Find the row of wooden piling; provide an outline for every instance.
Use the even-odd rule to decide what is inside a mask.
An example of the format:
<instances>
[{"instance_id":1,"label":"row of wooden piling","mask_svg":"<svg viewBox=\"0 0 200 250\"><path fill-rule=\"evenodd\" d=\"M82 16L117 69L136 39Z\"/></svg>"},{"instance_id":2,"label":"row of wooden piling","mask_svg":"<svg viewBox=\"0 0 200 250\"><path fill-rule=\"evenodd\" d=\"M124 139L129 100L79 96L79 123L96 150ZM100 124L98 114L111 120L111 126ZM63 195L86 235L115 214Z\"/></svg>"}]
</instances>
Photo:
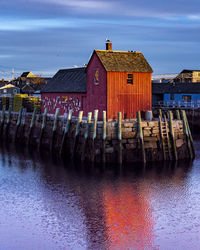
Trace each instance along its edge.
<instances>
[{"instance_id":1,"label":"row of wooden piling","mask_svg":"<svg viewBox=\"0 0 200 250\"><path fill-rule=\"evenodd\" d=\"M194 159L195 157L195 152L193 140L187 117L185 110L181 110L181 115L179 110L176 110L175 112L177 120L181 120L183 121L183 125L184 133L186 137L186 142L190 159ZM169 160L176 160L177 162L178 158L177 149L175 139L173 124L173 114L171 110L167 111L167 115L169 120L169 130L172 143L171 142L172 146L170 149L170 145L169 146L169 151L172 147L172 152L170 152L169 156ZM162 131L162 118L163 114L161 109L158 110L159 118L159 125L160 131ZM162 133L160 133L162 147L163 155L163 159L166 160L167 160L167 158L163 149L164 148L163 143L163 138ZM166 123L166 114L164 114L164 120ZM169 143L170 144L169 139L168 140L168 145ZM172 155L173 152L173 157Z\"/></svg>"},{"instance_id":2,"label":"row of wooden piling","mask_svg":"<svg viewBox=\"0 0 200 250\"><path fill-rule=\"evenodd\" d=\"M159 110L159 120L160 138L160 142L164 160L178 160L178 156L174 132L173 123L173 114L169 110L167 114L169 122L169 126L166 118L166 115L163 116L162 110ZM85 154L88 143L91 126L93 127L93 132L91 140L91 161L94 162L95 160L95 141L97 136L97 132L98 110L95 110L94 113L93 124L92 121L92 113L90 112L88 113L87 122L84 134L84 139L82 144L81 155L81 161L84 162L85 160ZM179 110L176 110L176 115L178 120L182 119L183 123L184 133L186 136L187 145L189 156L192 160L195 156L194 145L186 114L184 110L181 110L181 116ZM141 116L141 112L139 110L137 113L137 121L138 141L140 146L141 156L142 163L146 163L146 153L144 143L144 139ZM118 150L118 157L117 162L121 165L123 161L122 128L122 113L118 111L117 118L117 128ZM78 142L82 120L83 115L83 111L80 111L76 124L76 127L74 135L73 142L71 145L70 156L72 159L76 157L75 154L77 150ZM59 151L60 156L63 156L69 135L72 118L72 110L70 110L68 114L65 127L63 132L62 139ZM102 143L102 162L105 163L106 161L106 152L107 126L106 111L103 111ZM5 121L5 105L2 111L1 117L0 132L2 136L4 126L7 124L5 128L8 132L11 121L11 106L8 112L7 121ZM59 112L59 108L57 108L54 117L54 121L52 130L52 134L50 146L50 151L53 152L53 150L56 138L56 133L58 122ZM47 107L43 114L43 115L39 137L38 148L41 149L42 143L47 122ZM36 120L37 108L35 108L32 116L29 129L28 140L28 145L30 146L34 128ZM164 147L164 139L162 133L163 122L166 124L167 128L169 127L169 132L167 129L167 140L169 151L169 157L167 157ZM16 142L19 129L19 127L26 121L22 122L23 112L23 107L21 107L18 116L14 137L14 141Z\"/></svg>"}]
</instances>

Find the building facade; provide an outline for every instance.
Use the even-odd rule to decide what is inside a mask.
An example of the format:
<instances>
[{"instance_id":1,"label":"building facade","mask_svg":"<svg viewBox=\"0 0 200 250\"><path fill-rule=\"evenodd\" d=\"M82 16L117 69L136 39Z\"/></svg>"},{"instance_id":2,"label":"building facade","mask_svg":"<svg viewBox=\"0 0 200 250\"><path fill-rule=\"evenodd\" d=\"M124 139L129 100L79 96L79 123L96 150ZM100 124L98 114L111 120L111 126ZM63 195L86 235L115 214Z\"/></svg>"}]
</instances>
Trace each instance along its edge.
<instances>
[{"instance_id":1,"label":"building facade","mask_svg":"<svg viewBox=\"0 0 200 250\"><path fill-rule=\"evenodd\" d=\"M70 110L68 109L73 109L75 116L81 110L83 110L85 117L88 112L94 112L95 109L99 110L99 117L102 118L103 110L107 111L107 119L113 119L117 118L117 112L121 111L124 118L135 118L137 110L144 111L151 110L151 77L152 69L141 52L125 51L112 51L112 45L109 41L106 45L106 50L94 50L94 51L83 73L83 68L63 70L58 72L42 91L43 111L46 106L50 113L54 113L56 108L60 108L61 114ZM83 76L79 78L81 71ZM64 75L61 77L61 71Z\"/></svg>"}]
</instances>

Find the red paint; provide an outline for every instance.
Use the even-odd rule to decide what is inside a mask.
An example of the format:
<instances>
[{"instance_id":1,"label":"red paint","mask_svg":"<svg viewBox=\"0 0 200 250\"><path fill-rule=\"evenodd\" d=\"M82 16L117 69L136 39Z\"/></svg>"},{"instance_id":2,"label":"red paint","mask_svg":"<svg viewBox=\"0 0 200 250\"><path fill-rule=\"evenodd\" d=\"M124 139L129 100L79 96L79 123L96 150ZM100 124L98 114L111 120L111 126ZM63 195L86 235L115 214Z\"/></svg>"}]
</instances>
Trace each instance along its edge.
<instances>
[{"instance_id":1,"label":"red paint","mask_svg":"<svg viewBox=\"0 0 200 250\"><path fill-rule=\"evenodd\" d=\"M48 113L53 114L55 113L56 109L56 108L60 108L60 114L62 115L69 112L69 109L73 109L73 115L78 116L78 114L80 110L84 110L86 106L86 94L84 93L42 93L42 111L43 113L46 106L48 109ZM83 115L87 115L86 113Z\"/></svg>"},{"instance_id":2,"label":"red paint","mask_svg":"<svg viewBox=\"0 0 200 250\"><path fill-rule=\"evenodd\" d=\"M95 109L99 110L99 118L102 118L103 110L107 111L107 119L117 119L117 112L122 112L122 117L127 118L135 118L138 110L142 111L151 110L151 73L127 72L107 72L95 52L94 52L89 62L87 69L87 93L42 93L42 111L44 111L45 105L48 107L48 113L55 113L56 108L60 108L60 114L67 112L72 108L74 110L73 115L77 116L80 110L84 111L84 116L87 116L87 112L94 112ZM127 84L127 74L129 73L133 74L133 84ZM72 98L72 102L66 100L65 96L68 98Z\"/></svg>"},{"instance_id":3,"label":"red paint","mask_svg":"<svg viewBox=\"0 0 200 250\"><path fill-rule=\"evenodd\" d=\"M93 55L88 65L87 70L87 108L86 112L92 112L96 109L100 110L99 111L99 118L102 118L103 112L107 110L107 72L98 58L96 54L93 54ZM98 83L95 82L95 73L97 69L98 71L99 76Z\"/></svg>"},{"instance_id":4,"label":"red paint","mask_svg":"<svg viewBox=\"0 0 200 250\"><path fill-rule=\"evenodd\" d=\"M142 111L151 110L151 73L144 73L126 72L107 72L107 114L108 118L117 118L117 112L122 112L122 117L129 118L135 118L138 110ZM127 84L127 73L133 73L133 84Z\"/></svg>"},{"instance_id":5,"label":"red paint","mask_svg":"<svg viewBox=\"0 0 200 250\"><path fill-rule=\"evenodd\" d=\"M107 111L107 119L117 118L117 112L122 112L122 117L129 118L135 118L137 110L144 111L151 110L151 73L119 72L107 72L98 57L94 52L88 64L87 73L87 112L97 109L99 110L99 117L102 118L102 114L103 110ZM94 83L95 71L97 69L99 69L99 85L96 86ZM127 84L127 73L133 73L133 84Z\"/></svg>"}]
</instances>

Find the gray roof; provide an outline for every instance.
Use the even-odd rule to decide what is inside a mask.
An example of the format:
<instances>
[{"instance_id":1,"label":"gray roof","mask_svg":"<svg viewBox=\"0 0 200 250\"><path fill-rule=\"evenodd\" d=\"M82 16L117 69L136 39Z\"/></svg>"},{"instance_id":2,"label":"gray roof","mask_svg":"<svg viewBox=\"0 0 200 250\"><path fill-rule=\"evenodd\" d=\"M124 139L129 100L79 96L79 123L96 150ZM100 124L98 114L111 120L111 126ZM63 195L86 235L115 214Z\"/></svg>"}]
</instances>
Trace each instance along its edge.
<instances>
[{"instance_id":1,"label":"gray roof","mask_svg":"<svg viewBox=\"0 0 200 250\"><path fill-rule=\"evenodd\" d=\"M129 72L153 72L152 68L151 67L141 52L131 51L122 51L102 50L95 50L94 53L96 53L104 67L105 67L106 71L110 71Z\"/></svg>"},{"instance_id":2,"label":"gray roof","mask_svg":"<svg viewBox=\"0 0 200 250\"><path fill-rule=\"evenodd\" d=\"M49 80L47 84L44 87L41 92L49 92L53 93L64 92L77 93L82 92L86 92L86 69L84 66L83 68L63 69L58 71L51 80Z\"/></svg>"},{"instance_id":3,"label":"gray roof","mask_svg":"<svg viewBox=\"0 0 200 250\"><path fill-rule=\"evenodd\" d=\"M199 94L200 92L200 83L165 83L152 83L152 94L157 94L174 93L186 93L195 94L193 93Z\"/></svg>"}]
</instances>

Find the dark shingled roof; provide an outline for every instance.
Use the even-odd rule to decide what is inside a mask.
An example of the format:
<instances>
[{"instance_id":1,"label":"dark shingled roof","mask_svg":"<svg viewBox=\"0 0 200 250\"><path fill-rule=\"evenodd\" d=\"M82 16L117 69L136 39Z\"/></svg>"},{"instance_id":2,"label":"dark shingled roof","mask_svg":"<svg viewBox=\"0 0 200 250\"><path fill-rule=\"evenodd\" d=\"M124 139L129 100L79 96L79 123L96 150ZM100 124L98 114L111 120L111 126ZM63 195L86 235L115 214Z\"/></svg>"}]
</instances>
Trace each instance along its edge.
<instances>
[{"instance_id":1,"label":"dark shingled roof","mask_svg":"<svg viewBox=\"0 0 200 250\"><path fill-rule=\"evenodd\" d=\"M71 92L69 93L78 92L86 92L86 69L85 67L83 68L63 69L58 71L51 80L48 81L48 82L42 90L42 92Z\"/></svg>"},{"instance_id":2,"label":"dark shingled roof","mask_svg":"<svg viewBox=\"0 0 200 250\"><path fill-rule=\"evenodd\" d=\"M22 77L27 77L30 72L23 72L21 76Z\"/></svg>"},{"instance_id":3,"label":"dark shingled roof","mask_svg":"<svg viewBox=\"0 0 200 250\"><path fill-rule=\"evenodd\" d=\"M152 83L152 92L153 96L155 94L176 93L182 93L199 94L200 92L200 83L165 83Z\"/></svg>"},{"instance_id":4,"label":"dark shingled roof","mask_svg":"<svg viewBox=\"0 0 200 250\"><path fill-rule=\"evenodd\" d=\"M130 72L153 72L153 71L151 67L141 52L118 51L106 50L95 50L94 53L96 53L106 70L107 71L111 71Z\"/></svg>"}]
</instances>

